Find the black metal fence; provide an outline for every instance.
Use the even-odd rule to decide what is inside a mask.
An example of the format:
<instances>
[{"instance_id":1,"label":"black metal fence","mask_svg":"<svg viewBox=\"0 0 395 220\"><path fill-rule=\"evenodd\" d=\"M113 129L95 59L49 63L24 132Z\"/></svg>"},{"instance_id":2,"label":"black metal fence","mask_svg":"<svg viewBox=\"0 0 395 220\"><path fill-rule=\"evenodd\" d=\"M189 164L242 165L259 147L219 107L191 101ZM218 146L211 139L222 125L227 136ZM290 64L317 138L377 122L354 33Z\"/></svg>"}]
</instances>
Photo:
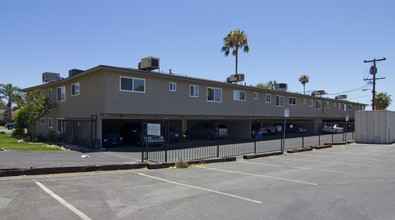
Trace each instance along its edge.
<instances>
[{"instance_id":1,"label":"black metal fence","mask_svg":"<svg viewBox=\"0 0 395 220\"><path fill-rule=\"evenodd\" d=\"M185 122L172 120L145 120L143 124L155 123L161 125L161 133L164 141L163 145L157 146L148 142L142 146L142 161L165 162L174 162L182 160L196 160L208 158L235 156L247 154L253 154L285 150L310 146L322 145L326 143L341 142L349 141L354 139L354 126L352 122L332 121L328 121L321 124L317 124L313 121L291 120L287 120L285 125L283 120L254 120L239 122L241 121L223 120L189 120L186 126ZM324 127L332 127L337 123L339 128L343 128L343 130L330 129L330 131L323 129ZM323 134L323 130L327 132Z\"/></svg>"},{"instance_id":2,"label":"black metal fence","mask_svg":"<svg viewBox=\"0 0 395 220\"><path fill-rule=\"evenodd\" d=\"M97 116L92 114L91 118L82 118L64 119L60 120L61 126L61 139L63 143L75 145L91 149L94 149L98 147L97 138Z\"/></svg>"}]
</instances>

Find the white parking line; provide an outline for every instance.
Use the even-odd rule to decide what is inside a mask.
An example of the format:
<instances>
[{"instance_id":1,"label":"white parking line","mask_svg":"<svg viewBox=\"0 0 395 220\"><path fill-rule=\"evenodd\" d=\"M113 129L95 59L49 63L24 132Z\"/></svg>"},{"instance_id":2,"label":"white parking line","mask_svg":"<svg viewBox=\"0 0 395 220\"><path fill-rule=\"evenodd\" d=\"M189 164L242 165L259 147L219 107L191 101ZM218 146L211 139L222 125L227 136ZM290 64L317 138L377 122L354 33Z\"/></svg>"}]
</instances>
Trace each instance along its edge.
<instances>
[{"instance_id":1,"label":"white parking line","mask_svg":"<svg viewBox=\"0 0 395 220\"><path fill-rule=\"evenodd\" d=\"M86 215L70 204L62 198L49 189L41 183L33 180L38 186L39 186L46 192L58 201L63 205L65 206L80 217L82 219L87 220L91 220L91 218L90 218Z\"/></svg>"},{"instance_id":2,"label":"white parking line","mask_svg":"<svg viewBox=\"0 0 395 220\"><path fill-rule=\"evenodd\" d=\"M352 175L352 173L343 172L330 170L322 169L318 169L307 167L301 167L287 166L283 165L269 164L258 162L260 163L255 162L239 161L238 162L250 164L253 164L267 166L281 167L291 169L297 169L308 170L324 172L334 173L341 174Z\"/></svg>"},{"instance_id":3,"label":"white parking line","mask_svg":"<svg viewBox=\"0 0 395 220\"><path fill-rule=\"evenodd\" d=\"M314 185L315 186L319 184L307 182L298 180L282 178L278 177L263 175L259 174L249 173L235 171L219 169L215 168L212 168L201 166L196 167L199 168L213 170L223 172L233 173L245 175L260 177L272 179L281 180L290 182L299 183L310 185Z\"/></svg>"},{"instance_id":4,"label":"white parking line","mask_svg":"<svg viewBox=\"0 0 395 220\"><path fill-rule=\"evenodd\" d=\"M339 162L320 161L315 160L303 159L293 159L274 157L269 157L267 158L278 160L295 161L307 161L319 163L323 163L336 164L348 165L359 166L370 167L370 166L362 164L345 163Z\"/></svg>"},{"instance_id":5,"label":"white parking line","mask_svg":"<svg viewBox=\"0 0 395 220\"><path fill-rule=\"evenodd\" d=\"M255 200L231 194L218 191L205 188L195 186L186 184L180 183L173 181L157 177L149 175L142 173L137 173L137 174L148 177L158 180L173 184L180 185L182 186L196 189L209 192L218 194L240 199L256 203L260 204L263 202Z\"/></svg>"},{"instance_id":6,"label":"white parking line","mask_svg":"<svg viewBox=\"0 0 395 220\"><path fill-rule=\"evenodd\" d=\"M103 153L114 156L126 159L128 159L138 162L142 161L137 159L136 159L127 155L121 154L110 152L103 152Z\"/></svg>"},{"instance_id":7,"label":"white parking line","mask_svg":"<svg viewBox=\"0 0 395 220\"><path fill-rule=\"evenodd\" d=\"M334 157L338 158L338 156L332 155L326 155L326 153L335 153L333 152L325 152L325 154L323 155L313 154L303 153L302 157L303 156L316 157ZM379 159L368 158L370 159L362 158L356 158L348 157L346 158L352 160L356 160L373 161L383 161ZM336 154L341 154L345 155L342 153L338 153ZM355 155L354 153L353 155Z\"/></svg>"}]
</instances>

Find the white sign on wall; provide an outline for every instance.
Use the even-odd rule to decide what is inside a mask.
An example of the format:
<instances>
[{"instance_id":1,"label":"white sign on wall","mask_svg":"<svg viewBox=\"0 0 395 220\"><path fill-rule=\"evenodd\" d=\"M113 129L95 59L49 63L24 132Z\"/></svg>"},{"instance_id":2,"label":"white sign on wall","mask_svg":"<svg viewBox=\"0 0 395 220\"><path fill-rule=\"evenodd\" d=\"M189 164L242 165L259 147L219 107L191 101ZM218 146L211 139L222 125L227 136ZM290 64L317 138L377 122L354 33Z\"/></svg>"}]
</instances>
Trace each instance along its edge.
<instances>
[{"instance_id":1,"label":"white sign on wall","mask_svg":"<svg viewBox=\"0 0 395 220\"><path fill-rule=\"evenodd\" d=\"M287 118L289 117L289 108L284 108L284 117Z\"/></svg>"},{"instance_id":2,"label":"white sign on wall","mask_svg":"<svg viewBox=\"0 0 395 220\"><path fill-rule=\"evenodd\" d=\"M161 128L160 124L147 123L147 135L159 136L161 135L160 126Z\"/></svg>"}]
</instances>

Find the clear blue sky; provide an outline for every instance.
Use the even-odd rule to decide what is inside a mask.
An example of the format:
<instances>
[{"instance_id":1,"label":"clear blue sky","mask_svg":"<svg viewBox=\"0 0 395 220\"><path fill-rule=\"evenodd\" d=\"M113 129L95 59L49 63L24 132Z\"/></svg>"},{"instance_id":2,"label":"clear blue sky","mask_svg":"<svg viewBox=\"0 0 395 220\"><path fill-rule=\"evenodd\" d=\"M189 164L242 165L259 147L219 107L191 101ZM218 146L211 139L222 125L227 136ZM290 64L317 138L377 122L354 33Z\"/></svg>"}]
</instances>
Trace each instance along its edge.
<instances>
[{"instance_id":1,"label":"clear blue sky","mask_svg":"<svg viewBox=\"0 0 395 220\"><path fill-rule=\"evenodd\" d=\"M234 73L235 60L233 56L226 57L220 51L223 44L223 38L231 31L239 28L248 34L250 53L239 53L239 73L245 73L247 86L271 80L287 83L291 92L303 92L303 87L298 81L299 77L305 74L310 76L310 81L306 86L306 90L325 90L328 94L348 94L348 100L369 104L371 99L371 91L361 91L366 82L362 80L369 76L370 64L366 64L362 60L386 57L386 61L378 62L378 76L387 78L377 82L377 92L385 91L392 95L394 101L389 110L395 110L395 88L394 84L395 64L395 0L360 0L262 1L217 1L213 0L185 1L168 1L74 0L60 0L10 1L2 0L0 10L0 83L10 83L21 88L29 87L41 84L41 73L46 72L57 72L67 78L69 69L87 69L100 65L107 65L136 68L141 58L151 56L160 58L161 71L166 72L170 69L177 74L221 81L225 81L228 76ZM352 92L343 92L358 89Z\"/></svg>"}]
</instances>

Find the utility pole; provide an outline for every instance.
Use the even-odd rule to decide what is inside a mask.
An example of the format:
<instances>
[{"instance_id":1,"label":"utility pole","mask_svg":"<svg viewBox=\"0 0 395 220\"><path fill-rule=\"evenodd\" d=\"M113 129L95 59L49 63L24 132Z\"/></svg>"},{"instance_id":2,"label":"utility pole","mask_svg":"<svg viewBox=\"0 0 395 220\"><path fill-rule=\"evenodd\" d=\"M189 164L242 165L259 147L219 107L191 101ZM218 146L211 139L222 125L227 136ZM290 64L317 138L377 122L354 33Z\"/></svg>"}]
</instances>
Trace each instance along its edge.
<instances>
[{"instance_id":1,"label":"utility pole","mask_svg":"<svg viewBox=\"0 0 395 220\"><path fill-rule=\"evenodd\" d=\"M373 62L373 64L370 69L370 74L373 75L373 79L364 79L366 81L370 81L372 80L373 82L372 100L372 110L375 110L375 98L376 90L375 88L376 84L376 80L382 79L386 79L384 78L376 78L377 69L376 64L376 62L381 61L387 60L386 59L384 56L382 59L364 60L364 63Z\"/></svg>"}]
</instances>

